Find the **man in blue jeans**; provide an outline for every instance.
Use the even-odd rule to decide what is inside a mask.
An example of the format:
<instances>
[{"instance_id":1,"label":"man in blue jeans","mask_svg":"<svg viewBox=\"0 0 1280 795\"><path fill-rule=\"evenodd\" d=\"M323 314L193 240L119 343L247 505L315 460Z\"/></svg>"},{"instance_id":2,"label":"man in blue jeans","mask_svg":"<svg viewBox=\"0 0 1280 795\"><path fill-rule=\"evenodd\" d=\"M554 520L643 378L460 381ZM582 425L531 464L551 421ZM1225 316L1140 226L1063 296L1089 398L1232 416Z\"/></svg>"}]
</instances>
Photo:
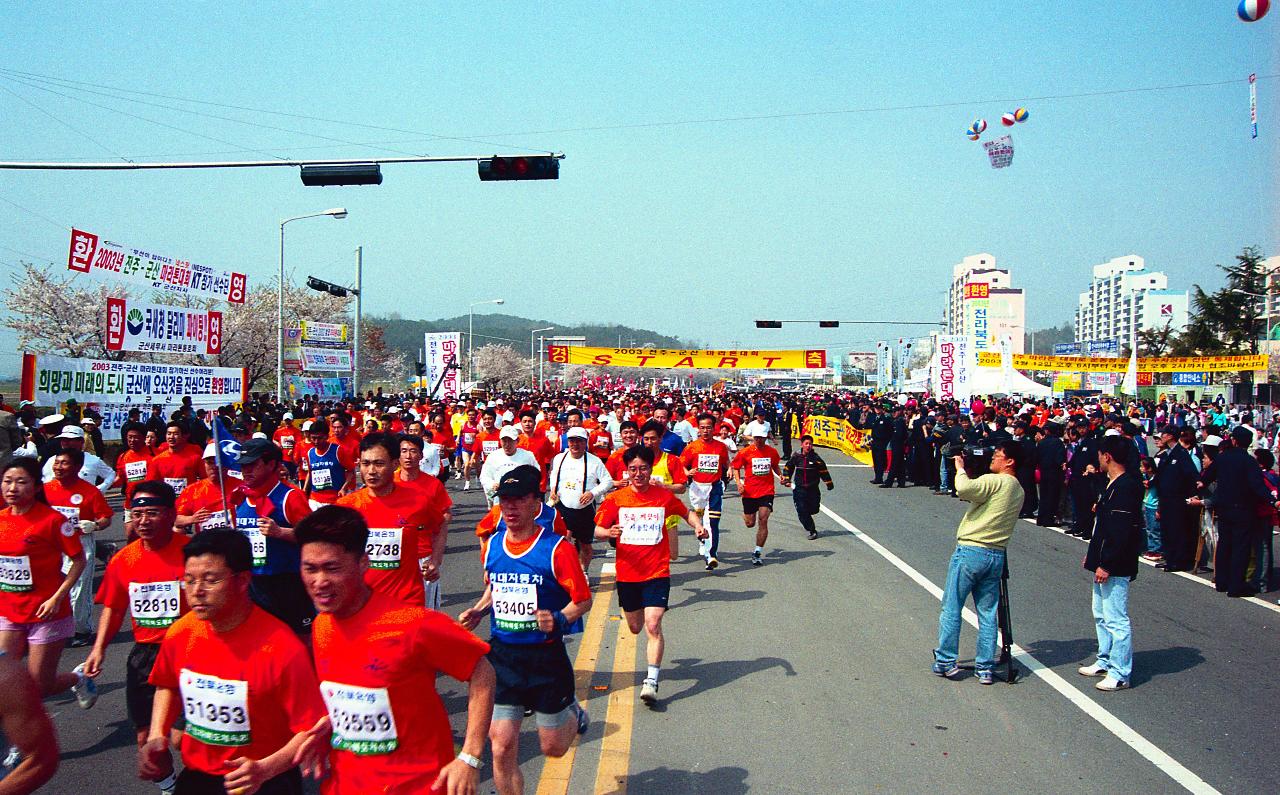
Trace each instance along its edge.
<instances>
[{"instance_id":1,"label":"man in blue jeans","mask_svg":"<svg viewBox=\"0 0 1280 795\"><path fill-rule=\"evenodd\" d=\"M971 504L957 529L957 546L950 562L939 620L938 646L934 651L933 674L950 679L960 678L961 670L957 664L961 614L965 602L972 592L979 620L975 664L978 682L990 685L994 680L997 627L997 608L1000 580L1005 566L1006 548L1022 509L1024 492L1015 475L1022 448L1016 441L1006 440L993 449L988 473L974 479L966 474L963 456L955 456L957 495Z\"/></svg>"}]
</instances>

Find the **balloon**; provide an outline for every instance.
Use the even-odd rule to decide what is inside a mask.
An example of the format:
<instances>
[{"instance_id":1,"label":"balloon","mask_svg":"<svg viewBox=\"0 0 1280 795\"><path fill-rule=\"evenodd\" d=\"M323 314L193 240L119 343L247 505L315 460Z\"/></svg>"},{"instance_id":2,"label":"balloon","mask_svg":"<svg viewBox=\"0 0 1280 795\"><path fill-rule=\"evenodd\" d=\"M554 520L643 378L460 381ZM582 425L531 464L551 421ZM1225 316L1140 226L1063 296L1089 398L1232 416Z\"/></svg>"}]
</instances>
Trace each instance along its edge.
<instances>
[{"instance_id":1,"label":"balloon","mask_svg":"<svg viewBox=\"0 0 1280 795\"><path fill-rule=\"evenodd\" d=\"M1258 21L1267 14L1269 10L1270 0L1241 0L1238 6L1237 13L1241 21L1250 22Z\"/></svg>"},{"instance_id":2,"label":"balloon","mask_svg":"<svg viewBox=\"0 0 1280 795\"><path fill-rule=\"evenodd\" d=\"M1028 111L1024 108L1017 108L1013 114L1015 121L1020 123L1026 121L1029 115Z\"/></svg>"},{"instance_id":3,"label":"balloon","mask_svg":"<svg viewBox=\"0 0 1280 795\"><path fill-rule=\"evenodd\" d=\"M974 121L971 128L976 132L981 133L987 129L987 123L985 119L979 118Z\"/></svg>"},{"instance_id":4,"label":"balloon","mask_svg":"<svg viewBox=\"0 0 1280 795\"><path fill-rule=\"evenodd\" d=\"M1016 120L1013 113L1006 113L1001 116L1001 121L1004 126L1013 126Z\"/></svg>"},{"instance_id":5,"label":"balloon","mask_svg":"<svg viewBox=\"0 0 1280 795\"><path fill-rule=\"evenodd\" d=\"M968 134L969 140L976 141L980 139L980 134L975 132L970 131Z\"/></svg>"}]
</instances>

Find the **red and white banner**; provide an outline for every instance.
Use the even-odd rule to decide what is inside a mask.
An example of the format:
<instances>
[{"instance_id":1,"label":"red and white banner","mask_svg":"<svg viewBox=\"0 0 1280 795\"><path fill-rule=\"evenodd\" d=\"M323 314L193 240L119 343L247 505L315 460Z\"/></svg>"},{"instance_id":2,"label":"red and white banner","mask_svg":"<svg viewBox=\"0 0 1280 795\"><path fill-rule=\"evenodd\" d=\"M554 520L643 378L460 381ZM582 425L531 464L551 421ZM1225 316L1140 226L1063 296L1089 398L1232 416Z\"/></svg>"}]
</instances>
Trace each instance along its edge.
<instances>
[{"instance_id":1,"label":"red and white banner","mask_svg":"<svg viewBox=\"0 0 1280 795\"><path fill-rule=\"evenodd\" d=\"M224 270L178 258L168 257L106 240L94 233L72 228L67 267L73 271L120 277L132 283L167 292L221 300L242 305L246 300L247 282L245 274Z\"/></svg>"},{"instance_id":2,"label":"red and white banner","mask_svg":"<svg viewBox=\"0 0 1280 795\"><path fill-rule=\"evenodd\" d=\"M459 398L460 382L458 368L448 366L459 362L461 332L437 332L424 334L424 378L428 389L433 388L438 380L441 384L437 396L441 398Z\"/></svg>"},{"instance_id":3,"label":"red and white banner","mask_svg":"<svg viewBox=\"0 0 1280 795\"><path fill-rule=\"evenodd\" d=\"M173 354L194 354L217 355L222 351L222 312L138 302L123 298L107 298L107 332L106 349L110 351L134 351Z\"/></svg>"}]
</instances>

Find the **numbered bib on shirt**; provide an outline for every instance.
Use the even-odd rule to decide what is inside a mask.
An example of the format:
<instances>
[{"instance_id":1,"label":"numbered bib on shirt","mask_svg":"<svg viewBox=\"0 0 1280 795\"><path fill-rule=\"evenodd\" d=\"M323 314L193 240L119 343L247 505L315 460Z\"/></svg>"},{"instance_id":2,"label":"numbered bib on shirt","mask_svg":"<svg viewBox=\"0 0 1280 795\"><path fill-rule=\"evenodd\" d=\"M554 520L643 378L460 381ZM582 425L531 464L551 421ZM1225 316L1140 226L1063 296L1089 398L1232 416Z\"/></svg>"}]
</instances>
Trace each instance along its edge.
<instances>
[{"instance_id":1,"label":"numbered bib on shirt","mask_svg":"<svg viewBox=\"0 0 1280 795\"><path fill-rule=\"evenodd\" d=\"M242 746L250 744L251 732L247 681L223 679L183 669L179 677L179 686L186 723L186 734L203 743L219 746Z\"/></svg>"},{"instance_id":2,"label":"numbered bib on shirt","mask_svg":"<svg viewBox=\"0 0 1280 795\"><path fill-rule=\"evenodd\" d=\"M483 454L487 456L498 450L500 446L500 442L496 440L487 440L482 442L481 446Z\"/></svg>"},{"instance_id":3,"label":"numbered bib on shirt","mask_svg":"<svg viewBox=\"0 0 1280 795\"><path fill-rule=\"evenodd\" d=\"M80 518L80 508L73 506L49 506L66 518L66 519L74 524L78 522Z\"/></svg>"},{"instance_id":4,"label":"numbered bib on shirt","mask_svg":"<svg viewBox=\"0 0 1280 795\"><path fill-rule=\"evenodd\" d=\"M32 570L29 556L0 556L0 592L32 592L34 586Z\"/></svg>"},{"instance_id":5,"label":"numbered bib on shirt","mask_svg":"<svg viewBox=\"0 0 1280 795\"><path fill-rule=\"evenodd\" d=\"M290 435L286 435L281 438L281 446L284 451L290 451L294 449L296 444L296 439Z\"/></svg>"},{"instance_id":6,"label":"numbered bib on shirt","mask_svg":"<svg viewBox=\"0 0 1280 795\"><path fill-rule=\"evenodd\" d=\"M661 543L665 521L665 510L660 507L627 507L619 509L619 524L622 529L621 543L632 545L652 546Z\"/></svg>"},{"instance_id":7,"label":"numbered bib on shirt","mask_svg":"<svg viewBox=\"0 0 1280 795\"><path fill-rule=\"evenodd\" d=\"M401 557L403 528L398 527L393 528L370 528L366 547L371 569L395 569L399 568Z\"/></svg>"},{"instance_id":8,"label":"numbered bib on shirt","mask_svg":"<svg viewBox=\"0 0 1280 795\"><path fill-rule=\"evenodd\" d=\"M161 628L170 626L180 615L181 600L178 580L146 583L129 583L129 603L134 622L143 627Z\"/></svg>"},{"instance_id":9,"label":"numbered bib on shirt","mask_svg":"<svg viewBox=\"0 0 1280 795\"><path fill-rule=\"evenodd\" d=\"M359 687L324 680L320 686L332 726L332 748L346 750L358 755L376 755L392 753L398 746L397 731L387 689Z\"/></svg>"},{"instance_id":10,"label":"numbered bib on shirt","mask_svg":"<svg viewBox=\"0 0 1280 795\"><path fill-rule=\"evenodd\" d=\"M554 445L558 443L559 439L559 432L553 429L547 429L544 433L548 442Z\"/></svg>"},{"instance_id":11,"label":"numbered bib on shirt","mask_svg":"<svg viewBox=\"0 0 1280 795\"><path fill-rule=\"evenodd\" d=\"M215 512L208 518L202 521L200 525L200 531L225 528L229 527L225 511L220 510ZM265 538L263 548L265 556Z\"/></svg>"},{"instance_id":12,"label":"numbered bib on shirt","mask_svg":"<svg viewBox=\"0 0 1280 795\"><path fill-rule=\"evenodd\" d=\"M718 473L720 465L720 456L713 453L699 453L697 460L697 468L699 473Z\"/></svg>"},{"instance_id":13,"label":"numbered bib on shirt","mask_svg":"<svg viewBox=\"0 0 1280 795\"><path fill-rule=\"evenodd\" d=\"M187 485L187 480L184 478L163 478L164 482L170 486L174 491L176 495L180 495Z\"/></svg>"},{"instance_id":14,"label":"numbered bib on shirt","mask_svg":"<svg viewBox=\"0 0 1280 795\"><path fill-rule=\"evenodd\" d=\"M751 474L759 476L768 475L772 470L772 460L769 458L760 458L756 457L751 459Z\"/></svg>"},{"instance_id":15,"label":"numbered bib on shirt","mask_svg":"<svg viewBox=\"0 0 1280 795\"><path fill-rule=\"evenodd\" d=\"M266 535L259 529L255 527L241 527L240 530L250 540L252 555L252 563L253 567L258 568L266 565L267 559L267 550Z\"/></svg>"},{"instance_id":16,"label":"numbered bib on shirt","mask_svg":"<svg viewBox=\"0 0 1280 795\"><path fill-rule=\"evenodd\" d=\"M320 489L326 489L333 487L333 479L331 470L327 469L313 469L311 472L311 484L313 488Z\"/></svg>"},{"instance_id":17,"label":"numbered bib on shirt","mask_svg":"<svg viewBox=\"0 0 1280 795\"><path fill-rule=\"evenodd\" d=\"M131 483L143 482L147 478L147 461L133 461L125 464L124 469L126 480Z\"/></svg>"},{"instance_id":18,"label":"numbered bib on shirt","mask_svg":"<svg viewBox=\"0 0 1280 795\"><path fill-rule=\"evenodd\" d=\"M537 630L537 589L534 583L516 583L494 582L491 585L493 618L496 628L512 632L524 632Z\"/></svg>"}]
</instances>

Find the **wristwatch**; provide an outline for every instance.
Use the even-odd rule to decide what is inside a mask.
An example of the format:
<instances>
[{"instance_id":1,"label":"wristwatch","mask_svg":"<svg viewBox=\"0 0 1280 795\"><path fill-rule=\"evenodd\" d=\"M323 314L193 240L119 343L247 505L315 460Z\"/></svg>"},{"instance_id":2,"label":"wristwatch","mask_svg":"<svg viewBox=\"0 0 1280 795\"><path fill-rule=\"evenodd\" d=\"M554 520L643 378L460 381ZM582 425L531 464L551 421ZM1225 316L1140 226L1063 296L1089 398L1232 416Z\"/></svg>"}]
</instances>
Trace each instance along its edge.
<instances>
[{"instance_id":1,"label":"wristwatch","mask_svg":"<svg viewBox=\"0 0 1280 795\"><path fill-rule=\"evenodd\" d=\"M474 769L479 769L482 763L480 758L465 752L461 752L457 755L457 759L461 761L465 764Z\"/></svg>"}]
</instances>

